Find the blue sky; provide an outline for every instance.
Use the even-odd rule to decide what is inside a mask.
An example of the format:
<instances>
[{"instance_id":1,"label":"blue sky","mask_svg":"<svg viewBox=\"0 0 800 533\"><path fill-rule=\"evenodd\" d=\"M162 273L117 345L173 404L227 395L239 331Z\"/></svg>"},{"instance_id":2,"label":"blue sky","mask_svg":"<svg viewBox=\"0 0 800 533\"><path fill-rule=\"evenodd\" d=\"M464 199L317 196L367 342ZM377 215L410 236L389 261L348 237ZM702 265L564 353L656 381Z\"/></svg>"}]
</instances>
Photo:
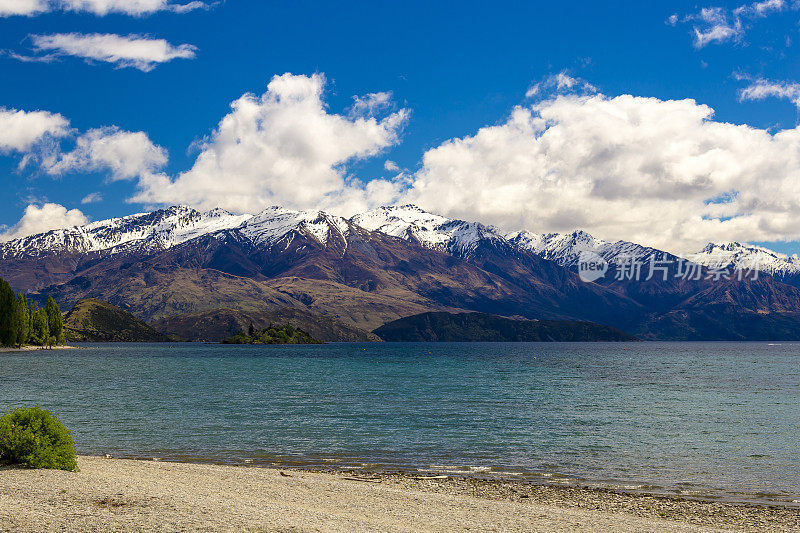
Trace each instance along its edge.
<instances>
[{"instance_id":1,"label":"blue sky","mask_svg":"<svg viewBox=\"0 0 800 533\"><path fill-rule=\"evenodd\" d=\"M608 98L629 95L666 101L690 98L714 109L714 122L747 125L771 133L796 128L798 113L791 86L798 79L799 13L791 4L764 7L765 13L735 11L747 3L543 2L247 2L232 0L186 12L158 11L137 15L53 9L35 15L0 17L0 106L8 110L45 111L67 118L73 133L59 137L59 154L68 153L83 132L112 125L122 131L142 132L169 157L156 171L171 179L192 168L206 138L212 136L233 102L247 93L262 95L273 76L289 73L300 76L324 74L324 109L331 115L349 116L354 96L391 91L392 104L382 113L408 113L401 127L392 127L388 137L334 168L346 180L395 179L387 159L406 170L401 180L423 179L443 185L438 197L466 182L463 176L449 182L436 173L443 163L424 164L422 156L449 140L473 136L483 127L506 124L515 106L532 106L540 94L525 98L530 87L560 73ZM87 165L51 175L34 161L19 169L27 150L7 150L0 155L0 182L6 192L0 223L13 229L30 205L52 203L80 211L92 221L151 208L162 196L150 196L150 201L130 202L142 185L136 178L110 179L107 167ZM58 34L99 34L164 39L173 46L190 45L193 56L150 65L150 71L101 60L88 61L62 51L35 50L36 37ZM459 206L417 193L410 197L451 216L473 212L488 223L539 231L564 230L570 224L568 207L540 218L535 207L512 209L513 195L507 202L507 216L502 205L485 210ZM701 234L690 242L658 240L659 228L635 229L635 218L607 225L578 216L574 223L607 238L635 238L676 248L705 240ZM777 218L770 210L748 228L730 226L731 238L774 241L798 237L791 221L764 232L755 227ZM785 89L784 97L743 100L741 91L762 79ZM694 31L710 31L720 25L731 28L733 35L699 44ZM726 222L752 210L752 201L735 214L704 215ZM794 242L771 245L780 251L797 252L800 247ZM781 169L764 166L765 172L790 173L791 160ZM309 203L290 197L292 207L316 207ZM480 188L503 187L503 182L481 181ZM91 192L103 200L81 203ZM792 174L780 182L791 192ZM201 207L214 200L192 196ZM792 203L785 204L785 216L794 215ZM720 8L713 17L701 8ZM547 99L562 93L551 86ZM721 229L706 240L726 235ZM594 183L595 194L605 190ZM642 227L651 221L640 217Z\"/></svg>"}]
</instances>

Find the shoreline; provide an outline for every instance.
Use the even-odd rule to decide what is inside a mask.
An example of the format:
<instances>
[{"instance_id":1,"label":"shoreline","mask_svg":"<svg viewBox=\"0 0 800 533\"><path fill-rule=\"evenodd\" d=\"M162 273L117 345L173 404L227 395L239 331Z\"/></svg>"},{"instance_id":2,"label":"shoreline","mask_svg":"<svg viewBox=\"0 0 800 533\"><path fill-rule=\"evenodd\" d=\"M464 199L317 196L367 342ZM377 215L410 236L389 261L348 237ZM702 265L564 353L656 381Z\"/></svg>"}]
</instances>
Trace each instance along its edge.
<instances>
[{"instance_id":1,"label":"shoreline","mask_svg":"<svg viewBox=\"0 0 800 533\"><path fill-rule=\"evenodd\" d=\"M789 507L708 502L669 497L626 493L600 488L565 487L483 479L345 472L323 472L285 468L236 466L79 456L80 473L23 469L15 467L0 467L0 531L48 531L69 528L88 531L131 530L135 531L217 529L233 530L404 531L460 531L467 525L476 530L517 531L791 531L800 530L800 509Z\"/></svg>"},{"instance_id":2,"label":"shoreline","mask_svg":"<svg viewBox=\"0 0 800 533\"><path fill-rule=\"evenodd\" d=\"M431 467L427 468L402 467L373 464L358 466L349 461L338 465L324 457L309 462L294 460L285 462L277 457L269 460L242 458L234 460L220 456L215 457L186 454L178 454L157 456L147 455L110 453L105 458L145 461L254 468L267 468L338 475L389 477L416 479L433 478L492 484L507 484L512 486L552 488L558 490L579 490L605 492L634 497L642 496L672 500L762 507L796 509L800 512L800 496L767 492L737 492L696 485L691 489L649 484L645 482L629 480L605 480L563 475L557 472L540 473L532 472L519 473L516 468L514 475L488 468L456 470Z\"/></svg>"},{"instance_id":3,"label":"shoreline","mask_svg":"<svg viewBox=\"0 0 800 533\"><path fill-rule=\"evenodd\" d=\"M63 345L58 346L53 346L52 348L48 348L39 346L23 346L22 348L6 347L0 347L0 353L18 353L38 351L50 351L70 349L81 349L77 346Z\"/></svg>"}]
</instances>

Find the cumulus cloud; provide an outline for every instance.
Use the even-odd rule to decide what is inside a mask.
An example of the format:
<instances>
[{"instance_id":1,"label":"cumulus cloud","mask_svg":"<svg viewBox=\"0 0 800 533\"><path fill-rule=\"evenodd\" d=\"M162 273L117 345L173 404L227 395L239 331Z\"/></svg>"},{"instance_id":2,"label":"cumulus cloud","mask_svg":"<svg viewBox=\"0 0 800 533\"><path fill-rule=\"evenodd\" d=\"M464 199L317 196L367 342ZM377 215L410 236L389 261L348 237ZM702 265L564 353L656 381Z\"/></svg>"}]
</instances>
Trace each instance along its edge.
<instances>
[{"instance_id":1,"label":"cumulus cloud","mask_svg":"<svg viewBox=\"0 0 800 533\"><path fill-rule=\"evenodd\" d=\"M0 0L0 17L19 15L24 16L32 16L47 12L60 11L67 11L89 13L99 16L103 16L114 13L135 16L145 16L161 11L168 11L178 13L184 13L198 9L208 9L208 4L200 1L194 1L184 4L174 4L164 0Z\"/></svg>"},{"instance_id":2,"label":"cumulus cloud","mask_svg":"<svg viewBox=\"0 0 800 533\"><path fill-rule=\"evenodd\" d=\"M48 136L57 137L65 136L69 130L69 122L62 115L41 111L35 111L29 112L13 109L0 108L0 153L6 153L12 151L25 152L30 150L39 141Z\"/></svg>"},{"instance_id":3,"label":"cumulus cloud","mask_svg":"<svg viewBox=\"0 0 800 533\"><path fill-rule=\"evenodd\" d=\"M739 97L740 101L745 101L762 100L768 98L772 98L787 99L800 109L800 83L781 81L773 81L761 78L754 80L750 80L749 86L742 88L739 92Z\"/></svg>"},{"instance_id":4,"label":"cumulus cloud","mask_svg":"<svg viewBox=\"0 0 800 533\"><path fill-rule=\"evenodd\" d=\"M60 154L52 160L42 164L50 175L56 175L78 170L101 171L110 171L112 180L130 179L157 171L167 163L168 155L164 149L153 144L145 133L123 131L115 127L109 127L89 130L77 138L75 148L71 151Z\"/></svg>"},{"instance_id":5,"label":"cumulus cloud","mask_svg":"<svg viewBox=\"0 0 800 533\"><path fill-rule=\"evenodd\" d=\"M146 72L153 70L157 65L177 59L193 59L196 55L196 47L188 44L174 45L163 39L155 39L140 35L92 34L66 33L68 34L31 35L35 55L27 56L14 53L9 54L14 58L24 61L41 61L48 62L60 57L69 56L81 58L88 62L96 61L110 63L119 68L130 67Z\"/></svg>"},{"instance_id":6,"label":"cumulus cloud","mask_svg":"<svg viewBox=\"0 0 800 533\"><path fill-rule=\"evenodd\" d=\"M612 98L600 94L592 96L562 95L530 105L515 108L505 123L482 128L471 136L451 140L424 154L423 163L403 201L415 202L427 209L453 217L484 221L511 230L525 228L535 231L568 231L581 227L603 238L631 240L677 252L694 251L707 242L717 240L772 241L800 239L800 133L800 128L771 133L762 129L713 121L713 110L692 100L669 101L625 95Z\"/></svg>"},{"instance_id":7,"label":"cumulus cloud","mask_svg":"<svg viewBox=\"0 0 800 533\"><path fill-rule=\"evenodd\" d=\"M323 98L325 79L320 73L310 76L286 74L273 77L263 95L246 94L231 104L231 112L221 120L213 134L201 144L201 150L192 168L174 178L161 174L142 175L140 179L140 190L133 201L149 204L183 203L206 209L220 207L239 212L255 212L276 203L293 208L328 208L345 214L377 204L391 202L399 193L400 183L381 180L364 183L347 175L348 162L377 155L399 141L399 134L409 114L405 108L379 117L373 114L387 102L382 96L369 95L355 102L363 102L356 117L329 113Z\"/></svg>"},{"instance_id":8,"label":"cumulus cloud","mask_svg":"<svg viewBox=\"0 0 800 533\"><path fill-rule=\"evenodd\" d=\"M386 160L384 163L384 169L389 172L398 172L400 171L400 167L395 162L390 160Z\"/></svg>"},{"instance_id":9,"label":"cumulus cloud","mask_svg":"<svg viewBox=\"0 0 800 533\"><path fill-rule=\"evenodd\" d=\"M22 217L16 224L6 231L0 234L0 241L6 241L46 232L51 230L83 225L89 222L87 218L78 208L69 210L60 204L46 203L40 206L34 204L28 205Z\"/></svg>"}]
</instances>

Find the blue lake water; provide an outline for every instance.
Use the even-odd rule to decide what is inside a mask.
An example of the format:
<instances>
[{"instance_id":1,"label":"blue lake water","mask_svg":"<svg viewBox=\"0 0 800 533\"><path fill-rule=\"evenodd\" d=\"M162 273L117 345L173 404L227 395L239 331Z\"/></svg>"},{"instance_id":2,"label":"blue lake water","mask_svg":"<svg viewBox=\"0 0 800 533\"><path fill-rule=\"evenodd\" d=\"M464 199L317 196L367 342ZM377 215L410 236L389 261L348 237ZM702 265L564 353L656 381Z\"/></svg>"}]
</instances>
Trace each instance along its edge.
<instances>
[{"instance_id":1,"label":"blue lake water","mask_svg":"<svg viewBox=\"0 0 800 533\"><path fill-rule=\"evenodd\" d=\"M629 489L746 501L800 503L800 344L736 343L377 343L266 347L193 344L124 344L80 345L86 349L0 355L0 406L39 404L59 414L74 435L79 453L250 464L435 472L508 478L534 482L622 486Z\"/></svg>"}]
</instances>

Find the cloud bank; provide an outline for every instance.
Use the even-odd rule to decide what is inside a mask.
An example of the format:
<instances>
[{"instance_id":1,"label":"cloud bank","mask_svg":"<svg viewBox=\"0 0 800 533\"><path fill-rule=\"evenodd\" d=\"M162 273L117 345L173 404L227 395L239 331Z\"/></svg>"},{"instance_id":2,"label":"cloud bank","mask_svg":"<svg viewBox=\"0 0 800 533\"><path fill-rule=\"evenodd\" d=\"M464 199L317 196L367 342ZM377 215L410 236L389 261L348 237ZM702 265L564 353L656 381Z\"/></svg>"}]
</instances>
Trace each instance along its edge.
<instances>
[{"instance_id":1,"label":"cloud bank","mask_svg":"<svg viewBox=\"0 0 800 533\"><path fill-rule=\"evenodd\" d=\"M74 139L74 148L38 160L45 172L54 175L84 171L106 171L110 180L133 180L137 189L131 201L151 206L186 204L202 209L221 207L237 212L255 212L274 204L300 209L319 208L346 215L383 204L409 202L450 217L477 220L507 229L545 232L584 229L606 240L625 239L680 253L693 252L709 241L734 240L754 242L800 240L800 128L774 131L715 121L712 109L693 100L664 100L630 95L572 94L559 93L557 77L552 84L555 94L517 106L505 120L464 137L451 139L425 152L416 172L403 171L394 162L384 160L385 171L398 174L393 178L362 181L351 175L352 162L380 155L398 143L409 113L406 109L394 110L391 98L376 93L355 99L353 108L340 115L329 110L324 99L325 77L285 74L273 78L262 95L246 94L234 101L214 131L200 143L199 153L191 168L172 177L164 172L169 156L142 132L128 132L112 127L67 133L67 121L62 116L43 112L4 111L0 118L26 124L15 129L0 128L0 147L24 153L34 149L42 136L53 135ZM756 98L770 91L762 89L745 97ZM15 234L33 225L17 224ZM572 86L584 94L584 86L576 82Z\"/></svg>"},{"instance_id":2,"label":"cloud bank","mask_svg":"<svg viewBox=\"0 0 800 533\"><path fill-rule=\"evenodd\" d=\"M616 97L563 95L525 107L516 107L506 123L482 128L471 136L448 141L424 154L422 168L415 176L406 198L428 209L453 217L482 220L509 229L526 228L535 231L568 231L581 227L603 238L631 240L673 251L693 251L707 242L717 240L770 241L800 238L800 220L794 214L800 210L800 128L771 133L765 130L713 121L713 110L692 100L669 101L626 95Z\"/></svg>"}]
</instances>

